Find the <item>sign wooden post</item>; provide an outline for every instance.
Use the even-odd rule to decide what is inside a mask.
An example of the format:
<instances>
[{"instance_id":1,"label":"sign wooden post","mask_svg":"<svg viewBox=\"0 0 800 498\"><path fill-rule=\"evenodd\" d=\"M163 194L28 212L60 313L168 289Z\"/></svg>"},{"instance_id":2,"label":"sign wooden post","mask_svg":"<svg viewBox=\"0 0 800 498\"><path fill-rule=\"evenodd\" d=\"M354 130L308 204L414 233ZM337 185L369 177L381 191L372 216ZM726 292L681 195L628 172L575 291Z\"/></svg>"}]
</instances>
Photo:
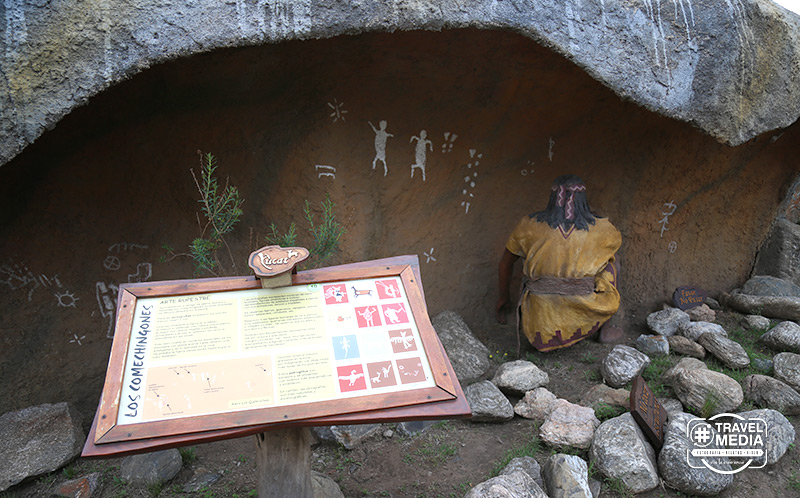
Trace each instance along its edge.
<instances>
[{"instance_id":1,"label":"sign wooden post","mask_svg":"<svg viewBox=\"0 0 800 498\"><path fill-rule=\"evenodd\" d=\"M633 381L630 397L630 410L633 417L657 453L662 449L664 438L664 431L667 419L667 415L666 411L649 388L644 380L641 376L637 376Z\"/></svg>"},{"instance_id":2,"label":"sign wooden post","mask_svg":"<svg viewBox=\"0 0 800 498\"><path fill-rule=\"evenodd\" d=\"M268 431L254 435L257 466L257 490L259 498L281 498L286 497L313 498L313 482L311 474L311 436L309 427L297 427ZM293 285L291 275L296 265L309 257L309 250L301 247L285 248L278 246L266 246L250 254L249 265L261 282L262 288L269 289Z\"/></svg>"}]
</instances>

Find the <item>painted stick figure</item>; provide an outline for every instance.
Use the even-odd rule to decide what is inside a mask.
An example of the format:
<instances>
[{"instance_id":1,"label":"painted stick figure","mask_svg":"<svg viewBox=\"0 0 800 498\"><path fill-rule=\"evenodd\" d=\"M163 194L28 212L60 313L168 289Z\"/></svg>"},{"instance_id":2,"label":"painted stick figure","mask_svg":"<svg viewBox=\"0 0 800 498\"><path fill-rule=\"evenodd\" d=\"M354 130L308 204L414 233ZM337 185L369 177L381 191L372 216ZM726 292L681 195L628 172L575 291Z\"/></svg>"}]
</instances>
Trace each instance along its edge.
<instances>
[{"instance_id":1,"label":"painted stick figure","mask_svg":"<svg viewBox=\"0 0 800 498\"><path fill-rule=\"evenodd\" d=\"M426 130L421 130L419 137L415 136L411 136L410 143L417 139L417 143L415 147L415 164L411 164L411 178L413 178L415 169L417 168L421 169L423 180L424 182L426 178L426 148L429 147L431 151L433 151L432 142L426 138L427 134Z\"/></svg>"},{"instance_id":2,"label":"painted stick figure","mask_svg":"<svg viewBox=\"0 0 800 498\"><path fill-rule=\"evenodd\" d=\"M368 307L363 311L359 311L358 314L363 317L368 327L370 327L374 326L373 323L373 314L378 310L372 310L374 309Z\"/></svg>"},{"instance_id":3,"label":"painted stick figure","mask_svg":"<svg viewBox=\"0 0 800 498\"><path fill-rule=\"evenodd\" d=\"M393 134L386 132L387 122L384 120L380 120L379 125L380 129L374 127L372 123L368 122L375 133L375 138L374 142L375 148L375 157L372 164L372 169L376 169L376 165L378 161L382 161L384 168L384 176L387 176L388 172L388 167L386 161L386 145L388 137L393 137Z\"/></svg>"}]
</instances>

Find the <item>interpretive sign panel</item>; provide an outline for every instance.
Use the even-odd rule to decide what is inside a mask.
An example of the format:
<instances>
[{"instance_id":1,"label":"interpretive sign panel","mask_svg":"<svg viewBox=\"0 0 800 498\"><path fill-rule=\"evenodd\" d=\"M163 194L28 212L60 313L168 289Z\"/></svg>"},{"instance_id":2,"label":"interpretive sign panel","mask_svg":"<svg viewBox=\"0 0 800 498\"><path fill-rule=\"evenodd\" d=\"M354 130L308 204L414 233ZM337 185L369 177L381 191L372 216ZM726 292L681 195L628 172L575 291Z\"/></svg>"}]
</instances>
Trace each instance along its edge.
<instances>
[{"instance_id":1,"label":"interpretive sign panel","mask_svg":"<svg viewBox=\"0 0 800 498\"><path fill-rule=\"evenodd\" d=\"M210 279L121 286L117 327L95 435L95 444L99 444L244 426L300 421L317 417L413 405L453 399L456 392L448 365L428 318L420 288L409 265L344 270L292 276L294 285L264 290L253 278Z\"/></svg>"},{"instance_id":2,"label":"interpretive sign panel","mask_svg":"<svg viewBox=\"0 0 800 498\"><path fill-rule=\"evenodd\" d=\"M641 376L637 376L632 383L630 398L630 410L632 415L656 451L659 451L663 445L664 435L664 430L667 419L667 415L666 411Z\"/></svg>"}]
</instances>

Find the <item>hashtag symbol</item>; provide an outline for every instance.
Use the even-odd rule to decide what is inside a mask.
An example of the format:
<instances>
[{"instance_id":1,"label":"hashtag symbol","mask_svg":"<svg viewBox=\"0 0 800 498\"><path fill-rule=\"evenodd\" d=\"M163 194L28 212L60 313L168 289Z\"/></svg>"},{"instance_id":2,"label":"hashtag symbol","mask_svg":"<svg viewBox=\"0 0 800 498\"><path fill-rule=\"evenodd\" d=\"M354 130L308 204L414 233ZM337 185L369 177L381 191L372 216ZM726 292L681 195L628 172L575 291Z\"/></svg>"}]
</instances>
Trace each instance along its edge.
<instances>
[{"instance_id":1,"label":"hashtag symbol","mask_svg":"<svg viewBox=\"0 0 800 498\"><path fill-rule=\"evenodd\" d=\"M701 445L709 441L711 437L711 434L709 428L703 425L698 425L695 429L693 434L694 436L694 440Z\"/></svg>"}]
</instances>

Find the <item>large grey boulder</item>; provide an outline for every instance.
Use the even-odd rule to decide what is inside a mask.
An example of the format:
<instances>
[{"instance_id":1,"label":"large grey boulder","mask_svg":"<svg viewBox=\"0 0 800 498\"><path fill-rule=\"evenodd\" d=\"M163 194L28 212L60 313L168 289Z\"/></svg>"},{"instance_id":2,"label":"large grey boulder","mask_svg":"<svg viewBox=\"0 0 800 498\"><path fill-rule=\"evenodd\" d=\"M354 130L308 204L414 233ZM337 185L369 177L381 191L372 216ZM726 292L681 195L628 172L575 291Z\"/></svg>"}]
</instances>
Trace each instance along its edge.
<instances>
[{"instance_id":1,"label":"large grey boulder","mask_svg":"<svg viewBox=\"0 0 800 498\"><path fill-rule=\"evenodd\" d=\"M669 345L668 338L660 335L642 334L636 339L636 349L649 356L665 356L669 354Z\"/></svg>"},{"instance_id":2,"label":"large grey boulder","mask_svg":"<svg viewBox=\"0 0 800 498\"><path fill-rule=\"evenodd\" d=\"M685 413L671 416L665 431L664 444L658 456L658 463L659 473L668 486L685 493L703 496L715 496L733 484L734 475L716 472L706 467L701 460L687 453L695 447L687 435L687 427L690 420L698 418ZM718 470L731 471L731 466L723 457L720 462L715 462L715 466ZM720 449L713 439L707 448ZM713 426L705 424L713 437L716 432Z\"/></svg>"},{"instance_id":3,"label":"large grey boulder","mask_svg":"<svg viewBox=\"0 0 800 498\"><path fill-rule=\"evenodd\" d=\"M738 415L746 419L761 419L766 423L768 435L765 439L767 462L768 466L776 463L786 452L790 445L795 442L796 432L792 424L784 415L777 411L772 409L761 409L738 413Z\"/></svg>"},{"instance_id":4,"label":"large grey boulder","mask_svg":"<svg viewBox=\"0 0 800 498\"><path fill-rule=\"evenodd\" d=\"M745 398L759 406L778 410L788 415L795 415L800 414L800 394L788 385L781 381L772 377L758 374L754 374L746 377L743 381Z\"/></svg>"},{"instance_id":5,"label":"large grey boulder","mask_svg":"<svg viewBox=\"0 0 800 498\"><path fill-rule=\"evenodd\" d=\"M800 298L794 297L756 296L739 293L732 294L723 296L723 301L725 305L737 311L747 314L759 314L767 317L785 320L800 320Z\"/></svg>"},{"instance_id":6,"label":"large grey boulder","mask_svg":"<svg viewBox=\"0 0 800 498\"><path fill-rule=\"evenodd\" d=\"M644 435L630 413L626 413L618 417L607 420L600 425L596 431L589 453L589 457L595 468L608 478L621 480L633 493L640 493L648 491L658 486L659 482L655 450L646 440Z\"/></svg>"},{"instance_id":7,"label":"large grey boulder","mask_svg":"<svg viewBox=\"0 0 800 498\"><path fill-rule=\"evenodd\" d=\"M338 484L333 479L322 473L311 470L313 497L316 498L345 498Z\"/></svg>"},{"instance_id":8,"label":"large grey boulder","mask_svg":"<svg viewBox=\"0 0 800 498\"><path fill-rule=\"evenodd\" d=\"M667 337L674 335L678 331L680 327L689 323L690 319L689 315L683 311L677 308L669 308L649 314L646 320L648 326L653 333Z\"/></svg>"},{"instance_id":9,"label":"large grey boulder","mask_svg":"<svg viewBox=\"0 0 800 498\"><path fill-rule=\"evenodd\" d=\"M760 341L773 349L780 351L786 351L800 353L800 326L796 323L788 321L783 321L761 336Z\"/></svg>"},{"instance_id":10,"label":"large grey boulder","mask_svg":"<svg viewBox=\"0 0 800 498\"><path fill-rule=\"evenodd\" d=\"M541 370L534 364L528 361L522 360L517 360L502 364L498 369L491 381L503 392L513 396L522 396L527 392L548 384L549 382L549 377L547 373Z\"/></svg>"},{"instance_id":11,"label":"large grey boulder","mask_svg":"<svg viewBox=\"0 0 800 498\"><path fill-rule=\"evenodd\" d=\"M739 343L719 334L707 332L700 336L697 341L705 349L724 364L730 368L737 369L746 368L750 363L750 359L747 353Z\"/></svg>"},{"instance_id":12,"label":"large grey boulder","mask_svg":"<svg viewBox=\"0 0 800 498\"><path fill-rule=\"evenodd\" d=\"M80 416L76 409L70 404L63 402L56 404L45 404L3 414L0 418L0 492L1 492L29 477L35 477L58 469L73 460L80 455L85 440L85 436L81 427Z\"/></svg>"},{"instance_id":13,"label":"large grey boulder","mask_svg":"<svg viewBox=\"0 0 800 498\"><path fill-rule=\"evenodd\" d=\"M727 337L727 333L721 325L708 322L692 322L682 325L679 329L678 333L683 336L693 341L697 341L699 337L706 333L715 333Z\"/></svg>"},{"instance_id":14,"label":"large grey boulder","mask_svg":"<svg viewBox=\"0 0 800 498\"><path fill-rule=\"evenodd\" d=\"M754 272L759 275L769 275L783 279L800 287L800 225L785 218L778 218L775 222L766 241L759 250L755 265Z\"/></svg>"},{"instance_id":15,"label":"large grey boulder","mask_svg":"<svg viewBox=\"0 0 800 498\"><path fill-rule=\"evenodd\" d=\"M182 459L180 453L176 448L154 452L124 457L120 464L120 476L125 482L142 485L152 484L160 482L168 482L176 476L182 467Z\"/></svg>"},{"instance_id":16,"label":"large grey boulder","mask_svg":"<svg viewBox=\"0 0 800 498\"><path fill-rule=\"evenodd\" d=\"M541 474L541 468L538 462L533 457L527 456L521 457L513 458L503 470L501 470L500 475L506 475L518 471L522 471L528 474L538 484L540 488L544 489L545 487Z\"/></svg>"},{"instance_id":17,"label":"large grey boulder","mask_svg":"<svg viewBox=\"0 0 800 498\"><path fill-rule=\"evenodd\" d=\"M474 382L484 375L491 365L489 358L490 351L476 338L463 320L457 313L448 310L440 313L433 318L431 322L445 349L458 379L464 385L468 385Z\"/></svg>"},{"instance_id":18,"label":"large grey boulder","mask_svg":"<svg viewBox=\"0 0 800 498\"><path fill-rule=\"evenodd\" d=\"M616 345L604 360L601 366L601 374L605 382L610 386L616 388L620 388L629 382L638 375L642 373L646 367L650 364L650 358L645 354L633 348L623 345Z\"/></svg>"},{"instance_id":19,"label":"large grey boulder","mask_svg":"<svg viewBox=\"0 0 800 498\"><path fill-rule=\"evenodd\" d=\"M749 295L760 296L795 297L800 297L800 287L790 281L772 276L760 275L751 278L742 286L741 293Z\"/></svg>"},{"instance_id":20,"label":"large grey boulder","mask_svg":"<svg viewBox=\"0 0 800 498\"><path fill-rule=\"evenodd\" d=\"M8 161L59 120L99 92L161 62L216 49L371 32L467 28L512 30L554 49L621 96L655 112L691 123L723 142L736 146L762 133L790 125L800 116L800 91L792 72L800 63L797 16L767 0L736 3L736 8L720 9L716 2L691 3L689 7L655 9L650 2L632 3L620 0L585 2L539 1L522 8L515 2L476 0L465 7L457 2L445 2L432 9L427 2L329 2L321 0L268 0L256 3L219 2L215 0L198 0L190 2L150 2L132 10L126 2L105 3L91 18L78 22L85 14L81 3L6 2L5 36L0 38L0 53L4 54L0 84L0 166Z\"/></svg>"},{"instance_id":21,"label":"large grey boulder","mask_svg":"<svg viewBox=\"0 0 800 498\"><path fill-rule=\"evenodd\" d=\"M662 377L665 383L670 384L674 381L681 372L689 370L700 369L708 369L705 363L695 358L687 357L681 359L678 363L664 373Z\"/></svg>"},{"instance_id":22,"label":"large grey boulder","mask_svg":"<svg viewBox=\"0 0 800 498\"><path fill-rule=\"evenodd\" d=\"M543 475L549 498L592 498L592 493L589 486L588 477L588 466L585 460L577 456L564 454L555 454L549 457L543 466Z\"/></svg>"},{"instance_id":23,"label":"large grey boulder","mask_svg":"<svg viewBox=\"0 0 800 498\"><path fill-rule=\"evenodd\" d=\"M596 418L594 409L573 404L563 399L558 399L552 406L552 410L540 428L540 438L547 444L555 448L571 447L575 448L586 449L590 447L596 428L600 425L600 421Z\"/></svg>"},{"instance_id":24,"label":"large grey boulder","mask_svg":"<svg viewBox=\"0 0 800 498\"><path fill-rule=\"evenodd\" d=\"M698 413L709 411L711 415L732 411L741 405L744 395L742 388L736 380L722 373L706 369L698 368L689 370L683 370L671 379L671 385L676 395L683 405L693 408Z\"/></svg>"},{"instance_id":25,"label":"large grey boulder","mask_svg":"<svg viewBox=\"0 0 800 498\"><path fill-rule=\"evenodd\" d=\"M506 474L502 474L477 485L466 494L463 498L549 498L538 484L524 471L519 470Z\"/></svg>"},{"instance_id":26,"label":"large grey boulder","mask_svg":"<svg viewBox=\"0 0 800 498\"><path fill-rule=\"evenodd\" d=\"M704 358L706 353L705 349L696 342L680 335L669 336L668 341L671 352L695 358L702 359Z\"/></svg>"},{"instance_id":27,"label":"large grey boulder","mask_svg":"<svg viewBox=\"0 0 800 498\"><path fill-rule=\"evenodd\" d=\"M488 380L484 380L468 386L465 390L465 396L470 406L472 413L472 421L477 422L501 422L512 419L514 415L514 410L510 402L496 386Z\"/></svg>"},{"instance_id":28,"label":"large grey boulder","mask_svg":"<svg viewBox=\"0 0 800 498\"><path fill-rule=\"evenodd\" d=\"M773 357L773 362L774 376L787 384L800 393L800 355L788 352L784 352L778 354Z\"/></svg>"},{"instance_id":29,"label":"large grey boulder","mask_svg":"<svg viewBox=\"0 0 800 498\"><path fill-rule=\"evenodd\" d=\"M771 324L770 319L760 315L746 315L744 318L744 324L748 329L765 330L769 329Z\"/></svg>"},{"instance_id":30,"label":"large grey boulder","mask_svg":"<svg viewBox=\"0 0 800 498\"><path fill-rule=\"evenodd\" d=\"M524 397L514 406L514 412L521 417L539 421L544 421L554 408L554 404L557 400L556 396L545 388L541 387L526 393Z\"/></svg>"}]
</instances>

